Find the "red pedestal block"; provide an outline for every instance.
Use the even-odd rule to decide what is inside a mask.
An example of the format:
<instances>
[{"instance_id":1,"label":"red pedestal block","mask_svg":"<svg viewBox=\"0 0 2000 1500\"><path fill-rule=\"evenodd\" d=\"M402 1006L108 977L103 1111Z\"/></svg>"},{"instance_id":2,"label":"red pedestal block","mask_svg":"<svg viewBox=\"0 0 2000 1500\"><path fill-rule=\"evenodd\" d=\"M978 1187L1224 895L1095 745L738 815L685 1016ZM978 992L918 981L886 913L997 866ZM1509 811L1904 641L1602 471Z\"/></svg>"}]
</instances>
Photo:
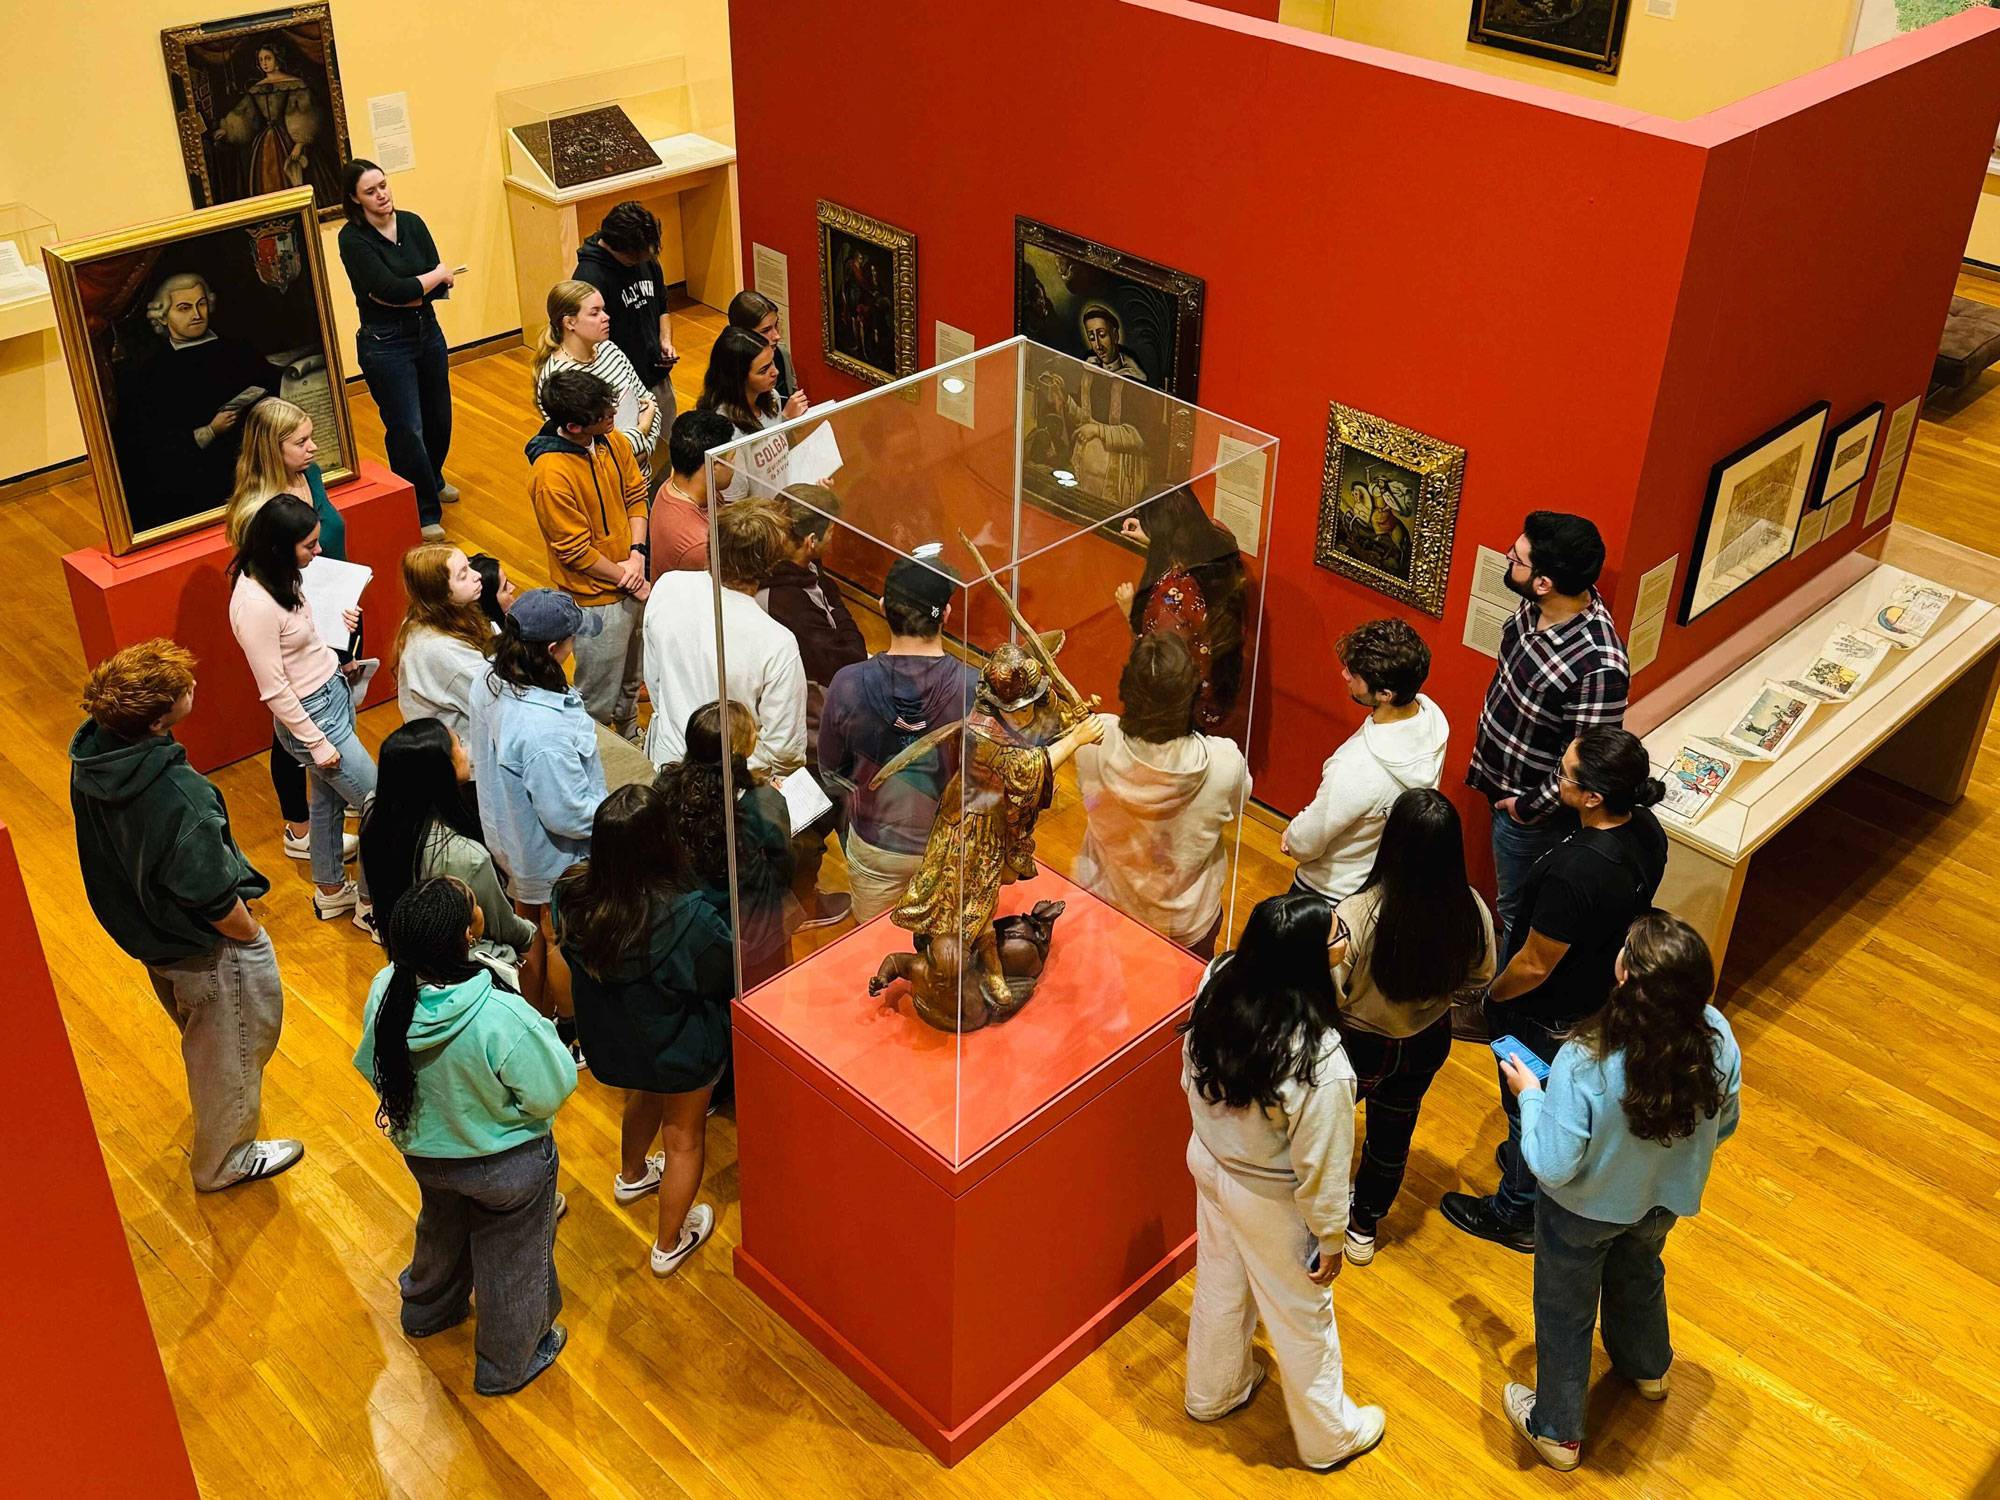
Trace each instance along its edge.
<instances>
[{"instance_id":1,"label":"red pedestal block","mask_svg":"<svg viewBox=\"0 0 2000 1500\"><path fill-rule=\"evenodd\" d=\"M10 835L0 824L0 952L7 954L11 1104L20 1123L0 1161L0 1198L6 1202L9 1232L0 1235L0 1279L8 1289L8 1358L0 1364L0 1425L8 1434L5 1491L19 1495L81 1494L194 1500L197 1490Z\"/></svg>"},{"instance_id":2,"label":"red pedestal block","mask_svg":"<svg viewBox=\"0 0 2000 1500\"><path fill-rule=\"evenodd\" d=\"M734 1007L743 1228L737 1275L949 1465L964 1457L1193 1265L1194 1195L1183 1161L1189 1121L1180 1089L1177 1026L1201 977L1201 962L1057 875L1047 872L1004 893L1002 911L1022 911L1038 899L1066 900L1039 991L1014 1020L959 1039L915 1018L900 984L889 992L893 1013L868 996L867 983L885 954L907 948L909 935L880 917L750 993Z\"/></svg>"},{"instance_id":3,"label":"red pedestal block","mask_svg":"<svg viewBox=\"0 0 2000 1500\"><path fill-rule=\"evenodd\" d=\"M174 731L194 767L204 772L269 749L273 725L228 622L230 548L220 523L183 537L119 557L93 547L64 556L64 569L87 664L94 665L128 645L164 634L196 654L198 685L195 713ZM420 542L413 487L378 465L362 463L358 478L327 492L346 523L348 560L371 567L375 575L363 599L365 652L387 657L406 607L400 569L402 556ZM363 706L372 706L394 695L393 661L385 659Z\"/></svg>"}]
</instances>

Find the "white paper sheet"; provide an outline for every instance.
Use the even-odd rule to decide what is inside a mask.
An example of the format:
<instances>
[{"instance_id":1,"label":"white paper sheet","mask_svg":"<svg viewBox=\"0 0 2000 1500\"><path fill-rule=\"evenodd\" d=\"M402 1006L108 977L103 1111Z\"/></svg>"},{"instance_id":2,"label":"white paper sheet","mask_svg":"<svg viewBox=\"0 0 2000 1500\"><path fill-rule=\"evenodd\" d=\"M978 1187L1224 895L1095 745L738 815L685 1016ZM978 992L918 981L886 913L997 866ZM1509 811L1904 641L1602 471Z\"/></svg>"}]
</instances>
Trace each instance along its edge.
<instances>
[{"instance_id":1,"label":"white paper sheet","mask_svg":"<svg viewBox=\"0 0 2000 1500\"><path fill-rule=\"evenodd\" d=\"M1678 553L1646 571L1640 578L1633 619L1635 624L1665 613L1670 603L1673 583L1679 560Z\"/></svg>"},{"instance_id":2,"label":"white paper sheet","mask_svg":"<svg viewBox=\"0 0 2000 1500\"><path fill-rule=\"evenodd\" d=\"M1463 635L1463 644L1476 651L1494 658L1499 656L1503 631L1513 612L1475 597L1469 603Z\"/></svg>"},{"instance_id":3,"label":"white paper sheet","mask_svg":"<svg viewBox=\"0 0 2000 1500\"><path fill-rule=\"evenodd\" d=\"M833 804L810 772L802 768L787 775L779 789L787 807L794 832L804 829L833 809Z\"/></svg>"},{"instance_id":4,"label":"white paper sheet","mask_svg":"<svg viewBox=\"0 0 2000 1500\"><path fill-rule=\"evenodd\" d=\"M1833 500L1827 508L1827 518L1824 535L1830 537L1846 527L1852 521L1860 486L1854 486Z\"/></svg>"},{"instance_id":5,"label":"white paper sheet","mask_svg":"<svg viewBox=\"0 0 2000 1500\"><path fill-rule=\"evenodd\" d=\"M302 570L302 584L307 606L323 640L336 649L344 649L352 637L342 617L347 609L358 607L362 593L372 578L372 568L320 555Z\"/></svg>"},{"instance_id":6,"label":"white paper sheet","mask_svg":"<svg viewBox=\"0 0 2000 1500\"><path fill-rule=\"evenodd\" d=\"M416 165L409 118L407 92L400 92L370 97L367 104L374 147L374 159L386 174L408 172Z\"/></svg>"},{"instance_id":7,"label":"white paper sheet","mask_svg":"<svg viewBox=\"0 0 2000 1500\"><path fill-rule=\"evenodd\" d=\"M1629 674L1634 676L1649 667L1657 657L1665 627L1666 613L1662 610L1634 623L1627 643Z\"/></svg>"},{"instance_id":8,"label":"white paper sheet","mask_svg":"<svg viewBox=\"0 0 2000 1500\"><path fill-rule=\"evenodd\" d=\"M360 709L371 684L381 665L380 658L363 658L356 663L359 669L348 681L352 705L356 711Z\"/></svg>"},{"instance_id":9,"label":"white paper sheet","mask_svg":"<svg viewBox=\"0 0 2000 1500\"><path fill-rule=\"evenodd\" d=\"M832 424L828 422L815 429L811 435L791 448L786 480L790 484L823 484L842 467L844 460L835 437Z\"/></svg>"},{"instance_id":10,"label":"white paper sheet","mask_svg":"<svg viewBox=\"0 0 2000 1500\"><path fill-rule=\"evenodd\" d=\"M782 253L762 244L753 243L753 289L781 306L789 305L789 282L787 257Z\"/></svg>"}]
</instances>

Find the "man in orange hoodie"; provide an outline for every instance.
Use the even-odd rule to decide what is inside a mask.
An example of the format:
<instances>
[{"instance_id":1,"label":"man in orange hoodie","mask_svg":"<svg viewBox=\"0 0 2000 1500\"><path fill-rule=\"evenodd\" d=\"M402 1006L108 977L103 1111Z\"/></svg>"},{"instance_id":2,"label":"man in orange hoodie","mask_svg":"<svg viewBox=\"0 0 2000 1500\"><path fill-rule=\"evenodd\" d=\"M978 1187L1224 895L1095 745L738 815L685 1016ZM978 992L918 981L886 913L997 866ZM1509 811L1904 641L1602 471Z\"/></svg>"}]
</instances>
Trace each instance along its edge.
<instances>
[{"instance_id":1,"label":"man in orange hoodie","mask_svg":"<svg viewBox=\"0 0 2000 1500\"><path fill-rule=\"evenodd\" d=\"M573 684L591 717L630 739L637 738L637 695L643 664L643 603L647 597L647 484L628 438L613 429L617 394L607 382L583 369L555 371L543 384L539 398L550 419L525 448L530 464L530 501L547 548L550 583L604 623L595 637L576 639Z\"/></svg>"}]
</instances>

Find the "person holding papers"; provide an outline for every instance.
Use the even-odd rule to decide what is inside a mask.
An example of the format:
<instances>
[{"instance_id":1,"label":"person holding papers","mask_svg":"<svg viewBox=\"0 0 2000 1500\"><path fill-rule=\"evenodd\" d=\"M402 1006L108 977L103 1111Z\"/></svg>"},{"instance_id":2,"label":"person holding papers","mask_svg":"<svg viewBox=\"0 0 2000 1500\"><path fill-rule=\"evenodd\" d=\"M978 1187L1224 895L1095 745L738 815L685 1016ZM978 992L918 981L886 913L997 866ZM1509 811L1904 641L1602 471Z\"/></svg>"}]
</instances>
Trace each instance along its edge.
<instances>
[{"instance_id":1,"label":"person holding papers","mask_svg":"<svg viewBox=\"0 0 2000 1500\"><path fill-rule=\"evenodd\" d=\"M225 515L225 531L231 546L240 549L251 518L274 496L286 493L310 503L320 522L320 556L346 561L344 519L327 497L317 456L313 421L303 409L275 396L255 405L245 415L234 486ZM309 859L310 803L305 772L283 747L274 730L269 772L284 823L283 845L286 856L299 860ZM357 845L352 834L343 839L343 859L353 860Z\"/></svg>"},{"instance_id":2,"label":"person holding papers","mask_svg":"<svg viewBox=\"0 0 2000 1500\"><path fill-rule=\"evenodd\" d=\"M803 415L808 403L802 390L781 403L775 391L779 373L774 348L761 337L738 327L725 328L715 341L697 409L718 412L730 420L737 440L751 437ZM732 475L720 498L725 505L744 498L769 498L787 482L788 439L775 433L732 457Z\"/></svg>"},{"instance_id":3,"label":"person holding papers","mask_svg":"<svg viewBox=\"0 0 2000 1500\"><path fill-rule=\"evenodd\" d=\"M355 925L375 937L372 909L343 871L344 810L360 810L376 786L376 766L356 734L351 679L360 664L341 664L322 636L306 598L302 571L320 554L321 523L312 505L289 493L268 500L252 517L230 571L233 585L228 617L264 701L273 713L279 745L307 771L310 784L310 853L316 916L323 921L351 911ZM359 606L344 610L343 620L350 634L360 626Z\"/></svg>"}]
</instances>

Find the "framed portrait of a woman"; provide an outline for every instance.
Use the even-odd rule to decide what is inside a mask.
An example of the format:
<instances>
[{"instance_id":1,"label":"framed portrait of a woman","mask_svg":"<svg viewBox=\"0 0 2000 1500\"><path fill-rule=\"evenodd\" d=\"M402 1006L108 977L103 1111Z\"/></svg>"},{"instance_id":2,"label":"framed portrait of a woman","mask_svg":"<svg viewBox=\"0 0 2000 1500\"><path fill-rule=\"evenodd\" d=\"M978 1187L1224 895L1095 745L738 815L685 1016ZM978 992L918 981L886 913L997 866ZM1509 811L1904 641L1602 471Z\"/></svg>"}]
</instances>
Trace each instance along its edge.
<instances>
[{"instance_id":1,"label":"framed portrait of a woman","mask_svg":"<svg viewBox=\"0 0 2000 1500\"><path fill-rule=\"evenodd\" d=\"M311 187L318 216L324 221L339 216L338 172L350 149L329 6L313 3L226 20L173 27L160 34L193 207L202 208L300 187Z\"/></svg>"},{"instance_id":2,"label":"framed portrait of a woman","mask_svg":"<svg viewBox=\"0 0 2000 1500\"><path fill-rule=\"evenodd\" d=\"M121 554L184 534L220 519L234 486L246 414L273 398L299 409L328 486L350 478L358 466L313 195L303 187L45 248L57 320L112 552Z\"/></svg>"}]
</instances>

